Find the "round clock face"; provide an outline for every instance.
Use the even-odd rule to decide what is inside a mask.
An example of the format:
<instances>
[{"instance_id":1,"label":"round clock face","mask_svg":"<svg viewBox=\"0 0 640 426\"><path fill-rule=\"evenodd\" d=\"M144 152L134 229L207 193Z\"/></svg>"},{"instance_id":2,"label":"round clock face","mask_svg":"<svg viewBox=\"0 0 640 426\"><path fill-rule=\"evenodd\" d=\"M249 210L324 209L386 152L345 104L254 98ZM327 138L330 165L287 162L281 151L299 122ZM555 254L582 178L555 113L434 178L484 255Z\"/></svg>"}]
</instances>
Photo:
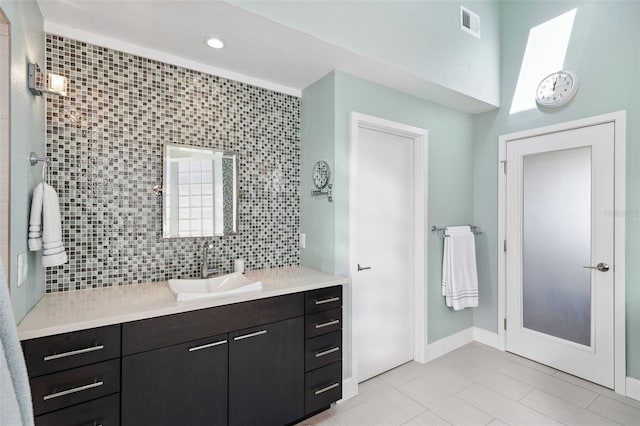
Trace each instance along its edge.
<instances>
[{"instance_id":1,"label":"round clock face","mask_svg":"<svg viewBox=\"0 0 640 426\"><path fill-rule=\"evenodd\" d=\"M570 101L575 95L578 89L578 80L576 75L569 71L560 71L551 74L543 79L538 86L536 94L536 101L541 107L553 108L561 106Z\"/></svg>"},{"instance_id":2,"label":"round clock face","mask_svg":"<svg viewBox=\"0 0 640 426\"><path fill-rule=\"evenodd\" d=\"M318 161L315 165L313 169L313 181L315 185L318 189L322 189L329 183L330 175L330 169L328 163L324 161Z\"/></svg>"}]
</instances>

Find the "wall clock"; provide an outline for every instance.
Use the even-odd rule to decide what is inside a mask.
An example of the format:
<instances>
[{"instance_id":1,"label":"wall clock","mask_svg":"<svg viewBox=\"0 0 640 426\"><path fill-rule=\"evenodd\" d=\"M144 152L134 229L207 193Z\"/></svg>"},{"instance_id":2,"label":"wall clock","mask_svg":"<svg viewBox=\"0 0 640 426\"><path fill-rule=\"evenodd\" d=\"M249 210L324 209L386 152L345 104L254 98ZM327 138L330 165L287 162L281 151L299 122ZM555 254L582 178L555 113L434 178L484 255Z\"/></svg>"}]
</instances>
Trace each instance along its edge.
<instances>
[{"instance_id":1,"label":"wall clock","mask_svg":"<svg viewBox=\"0 0 640 426\"><path fill-rule=\"evenodd\" d=\"M564 70L552 73L541 80L537 88L536 95L536 102L540 107L549 108L557 108L566 104L576 95L579 87L578 77L573 72Z\"/></svg>"}]
</instances>

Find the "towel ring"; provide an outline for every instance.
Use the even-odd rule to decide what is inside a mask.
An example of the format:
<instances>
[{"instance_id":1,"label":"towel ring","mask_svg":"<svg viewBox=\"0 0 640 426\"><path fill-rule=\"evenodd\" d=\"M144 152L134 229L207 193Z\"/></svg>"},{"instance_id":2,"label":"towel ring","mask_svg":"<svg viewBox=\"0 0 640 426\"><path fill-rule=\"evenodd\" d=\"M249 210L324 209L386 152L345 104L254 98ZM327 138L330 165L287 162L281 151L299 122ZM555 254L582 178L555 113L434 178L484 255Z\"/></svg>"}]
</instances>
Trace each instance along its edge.
<instances>
[{"instance_id":1,"label":"towel ring","mask_svg":"<svg viewBox=\"0 0 640 426\"><path fill-rule=\"evenodd\" d=\"M34 166L41 162L43 163L42 174L42 181L46 183L47 174L48 170L47 169L47 165L50 161L50 159L46 157L39 157L36 153L32 151L30 154L29 159L31 166Z\"/></svg>"}]
</instances>

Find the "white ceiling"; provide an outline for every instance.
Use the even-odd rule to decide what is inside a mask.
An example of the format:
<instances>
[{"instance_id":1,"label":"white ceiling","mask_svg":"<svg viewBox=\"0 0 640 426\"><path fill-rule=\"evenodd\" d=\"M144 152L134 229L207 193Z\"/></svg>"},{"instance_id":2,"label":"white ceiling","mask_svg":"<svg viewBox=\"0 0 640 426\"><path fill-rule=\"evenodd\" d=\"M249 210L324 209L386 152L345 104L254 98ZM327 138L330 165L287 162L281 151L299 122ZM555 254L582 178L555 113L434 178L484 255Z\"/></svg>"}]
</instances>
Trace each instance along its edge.
<instances>
[{"instance_id":1,"label":"white ceiling","mask_svg":"<svg viewBox=\"0 0 640 426\"><path fill-rule=\"evenodd\" d=\"M422 78L323 41L221 1L211 0L37 0L45 21L45 31L177 65L182 66L299 96L302 90L326 74L335 69L467 112L476 113L491 110L494 106L435 84ZM214 50L205 45L204 38L216 35L226 41L226 49Z\"/></svg>"}]
</instances>

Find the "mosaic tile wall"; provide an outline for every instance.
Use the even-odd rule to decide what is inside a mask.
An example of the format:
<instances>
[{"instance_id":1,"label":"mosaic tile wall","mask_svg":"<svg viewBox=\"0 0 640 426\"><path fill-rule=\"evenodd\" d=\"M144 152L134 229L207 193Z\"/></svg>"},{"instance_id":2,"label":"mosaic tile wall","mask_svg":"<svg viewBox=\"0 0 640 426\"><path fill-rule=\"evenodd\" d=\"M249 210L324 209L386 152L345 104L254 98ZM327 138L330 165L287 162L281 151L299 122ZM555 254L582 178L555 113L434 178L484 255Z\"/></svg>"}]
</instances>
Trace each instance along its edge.
<instances>
[{"instance_id":1,"label":"mosaic tile wall","mask_svg":"<svg viewBox=\"0 0 640 426\"><path fill-rule=\"evenodd\" d=\"M194 277L200 273L201 249L207 241L215 244L209 258L210 266L224 272L231 272L234 258L244 258L247 270L299 264L298 242L300 193L300 99L295 97L58 36L46 34L47 71L69 77L69 93L67 97L47 96L46 154L51 159L50 182L59 193L63 225L63 239L70 262L60 267L46 269L46 292L52 292ZM223 237L162 239L162 199L153 194L152 186L162 183L162 155L164 143L176 143L234 151L239 154L239 234Z\"/></svg>"}]
</instances>

